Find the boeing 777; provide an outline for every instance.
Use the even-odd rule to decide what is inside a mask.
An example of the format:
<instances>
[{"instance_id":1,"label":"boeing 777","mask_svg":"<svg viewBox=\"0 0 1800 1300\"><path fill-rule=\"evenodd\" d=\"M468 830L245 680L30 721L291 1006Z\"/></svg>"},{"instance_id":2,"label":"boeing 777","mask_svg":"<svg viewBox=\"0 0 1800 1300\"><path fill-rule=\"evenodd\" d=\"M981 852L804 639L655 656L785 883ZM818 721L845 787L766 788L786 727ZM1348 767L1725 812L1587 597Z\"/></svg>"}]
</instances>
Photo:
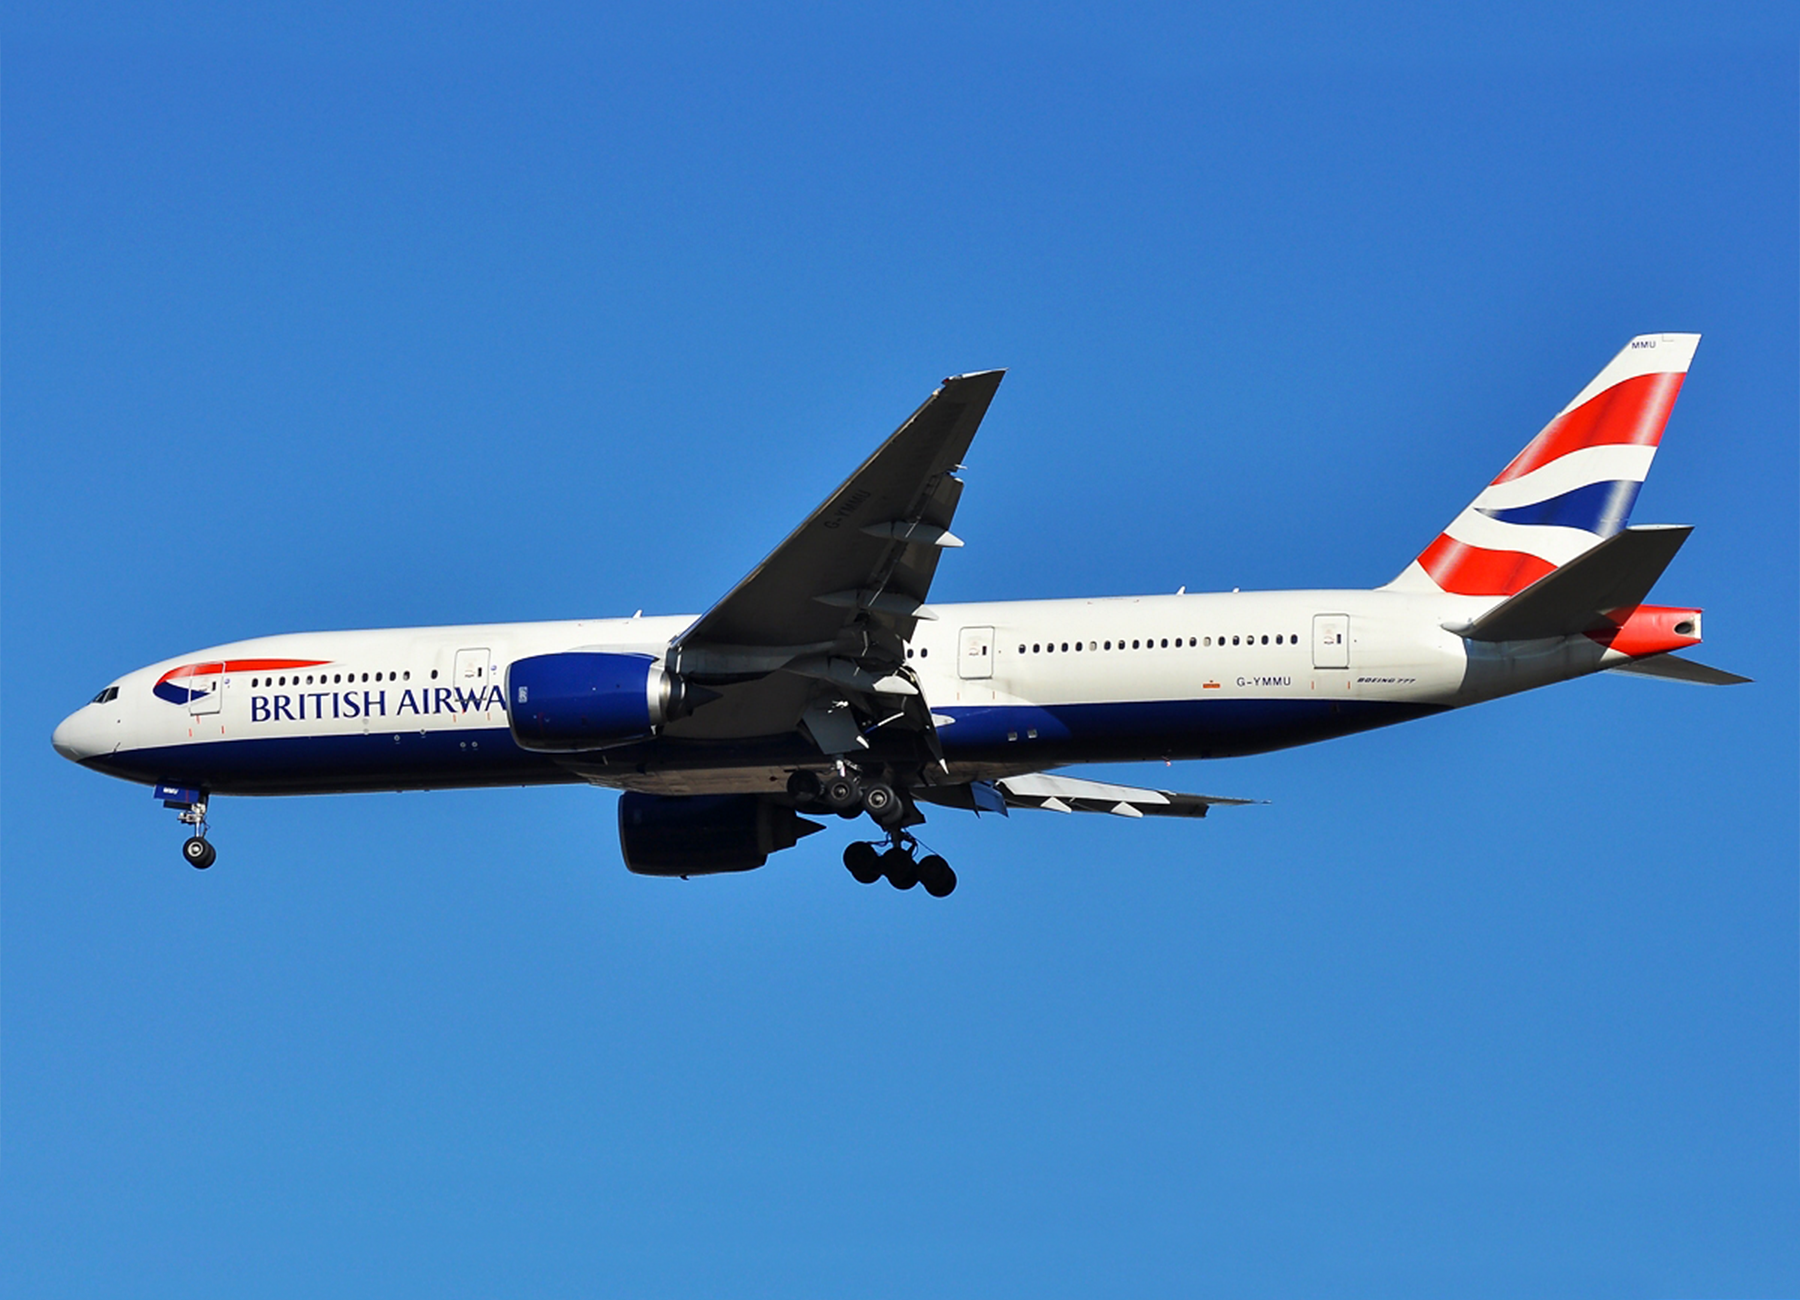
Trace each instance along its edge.
<instances>
[{"instance_id":1,"label":"boeing 777","mask_svg":"<svg viewBox=\"0 0 1800 1300\"><path fill-rule=\"evenodd\" d=\"M584 782L616 789L623 861L641 875L687 876L752 869L822 826L810 816L869 817L880 835L850 843L843 860L855 879L948 895L957 877L940 855L918 856L925 806L1194 817L1243 800L1122 786L1054 772L1079 763L1220 758L1275 750L1403 721L1607 669L1716 685L1747 680L1672 654L1701 642L1701 610L1644 603L1691 528L1626 524L1699 340L1694 334L1635 337L1395 579L1378 588L928 604L929 588L943 554L964 544L950 531L964 484L956 474L1004 374L998 370L951 377L783 542L705 614L538 623L281 634L197 650L120 676L55 728L55 749L90 769L144 784L190 828L183 856L202 869L216 859L207 821L211 797Z\"/></svg>"}]
</instances>

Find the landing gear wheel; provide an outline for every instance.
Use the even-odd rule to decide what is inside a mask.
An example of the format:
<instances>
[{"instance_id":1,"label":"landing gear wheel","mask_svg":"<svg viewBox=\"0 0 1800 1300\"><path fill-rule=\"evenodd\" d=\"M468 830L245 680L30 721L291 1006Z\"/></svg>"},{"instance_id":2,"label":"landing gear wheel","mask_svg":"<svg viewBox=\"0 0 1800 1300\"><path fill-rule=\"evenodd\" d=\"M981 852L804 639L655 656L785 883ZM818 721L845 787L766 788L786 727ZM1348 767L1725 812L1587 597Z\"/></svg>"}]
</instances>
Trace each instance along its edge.
<instances>
[{"instance_id":1,"label":"landing gear wheel","mask_svg":"<svg viewBox=\"0 0 1800 1300\"><path fill-rule=\"evenodd\" d=\"M864 885L872 884L882 877L881 856L871 843L856 841L845 847L843 855L844 864L855 880Z\"/></svg>"},{"instance_id":2,"label":"landing gear wheel","mask_svg":"<svg viewBox=\"0 0 1800 1300\"><path fill-rule=\"evenodd\" d=\"M791 774L787 782L788 793L800 803L808 804L816 801L820 795L820 782L816 773L806 770L799 770Z\"/></svg>"},{"instance_id":3,"label":"landing gear wheel","mask_svg":"<svg viewBox=\"0 0 1800 1300\"><path fill-rule=\"evenodd\" d=\"M957 882L956 875L945 859L933 853L918 863L918 874L920 882L931 896L939 898L946 897L955 889Z\"/></svg>"},{"instance_id":4,"label":"landing gear wheel","mask_svg":"<svg viewBox=\"0 0 1800 1300\"><path fill-rule=\"evenodd\" d=\"M860 814L862 799L862 789L860 783L854 776L839 774L828 778L822 785L821 796L828 809L846 817L854 817Z\"/></svg>"},{"instance_id":5,"label":"landing gear wheel","mask_svg":"<svg viewBox=\"0 0 1800 1300\"><path fill-rule=\"evenodd\" d=\"M909 890L919 883L918 866L904 849L896 847L888 850L879 856L882 873L893 887L901 891Z\"/></svg>"},{"instance_id":6,"label":"landing gear wheel","mask_svg":"<svg viewBox=\"0 0 1800 1300\"><path fill-rule=\"evenodd\" d=\"M903 813L904 805L893 787L885 782L877 781L869 784L862 791L862 807L879 826L891 826Z\"/></svg>"},{"instance_id":7,"label":"landing gear wheel","mask_svg":"<svg viewBox=\"0 0 1800 1300\"><path fill-rule=\"evenodd\" d=\"M206 869L213 865L216 859L216 850L209 842L197 835L186 840L183 846L183 856L188 863L197 869Z\"/></svg>"}]
</instances>

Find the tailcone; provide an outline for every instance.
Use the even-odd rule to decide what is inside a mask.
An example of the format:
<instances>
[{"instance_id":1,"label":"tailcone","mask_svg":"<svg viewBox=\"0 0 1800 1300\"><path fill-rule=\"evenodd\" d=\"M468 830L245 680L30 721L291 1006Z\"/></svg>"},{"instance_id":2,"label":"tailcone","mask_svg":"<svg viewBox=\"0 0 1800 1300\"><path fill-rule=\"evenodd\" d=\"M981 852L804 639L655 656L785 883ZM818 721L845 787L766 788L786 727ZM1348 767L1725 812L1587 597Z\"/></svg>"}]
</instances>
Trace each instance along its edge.
<instances>
[{"instance_id":1,"label":"tailcone","mask_svg":"<svg viewBox=\"0 0 1800 1300\"><path fill-rule=\"evenodd\" d=\"M1693 608L1639 605L1629 610L1615 611L1607 615L1610 626L1586 632L1587 636L1610 652L1627 658L1637 658L1680 650L1702 643L1701 610Z\"/></svg>"}]
</instances>

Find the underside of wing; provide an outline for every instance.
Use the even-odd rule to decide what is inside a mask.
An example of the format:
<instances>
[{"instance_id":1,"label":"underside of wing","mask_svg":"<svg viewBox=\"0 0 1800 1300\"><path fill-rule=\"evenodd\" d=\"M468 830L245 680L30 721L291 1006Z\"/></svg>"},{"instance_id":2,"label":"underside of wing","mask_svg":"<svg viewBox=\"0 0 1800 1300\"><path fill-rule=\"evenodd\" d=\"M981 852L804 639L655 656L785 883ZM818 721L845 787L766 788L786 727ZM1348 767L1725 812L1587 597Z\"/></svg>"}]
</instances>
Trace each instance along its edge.
<instances>
[{"instance_id":1,"label":"underside of wing","mask_svg":"<svg viewBox=\"0 0 1800 1300\"><path fill-rule=\"evenodd\" d=\"M1044 773L1034 773L956 787L939 787L914 792L922 799L944 805L1004 813L1009 808L1030 808L1067 813L1081 812L1104 813L1128 817L1159 816L1190 818L1204 817L1213 805L1250 805L1254 800L1141 788Z\"/></svg>"}]
</instances>

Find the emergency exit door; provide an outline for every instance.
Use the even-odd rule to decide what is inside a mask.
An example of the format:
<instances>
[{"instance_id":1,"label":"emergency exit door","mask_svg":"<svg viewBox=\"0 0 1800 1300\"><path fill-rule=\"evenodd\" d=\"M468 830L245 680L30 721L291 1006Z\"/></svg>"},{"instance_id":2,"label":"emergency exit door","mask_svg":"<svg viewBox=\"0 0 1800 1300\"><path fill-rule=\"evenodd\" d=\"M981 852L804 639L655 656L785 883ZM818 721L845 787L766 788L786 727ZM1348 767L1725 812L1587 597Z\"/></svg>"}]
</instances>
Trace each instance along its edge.
<instances>
[{"instance_id":1,"label":"emergency exit door","mask_svg":"<svg viewBox=\"0 0 1800 1300\"><path fill-rule=\"evenodd\" d=\"M494 698L491 688L496 684L490 650L486 648L467 648L456 651L452 679L456 711L460 721L473 722L489 722L488 703Z\"/></svg>"}]
</instances>

